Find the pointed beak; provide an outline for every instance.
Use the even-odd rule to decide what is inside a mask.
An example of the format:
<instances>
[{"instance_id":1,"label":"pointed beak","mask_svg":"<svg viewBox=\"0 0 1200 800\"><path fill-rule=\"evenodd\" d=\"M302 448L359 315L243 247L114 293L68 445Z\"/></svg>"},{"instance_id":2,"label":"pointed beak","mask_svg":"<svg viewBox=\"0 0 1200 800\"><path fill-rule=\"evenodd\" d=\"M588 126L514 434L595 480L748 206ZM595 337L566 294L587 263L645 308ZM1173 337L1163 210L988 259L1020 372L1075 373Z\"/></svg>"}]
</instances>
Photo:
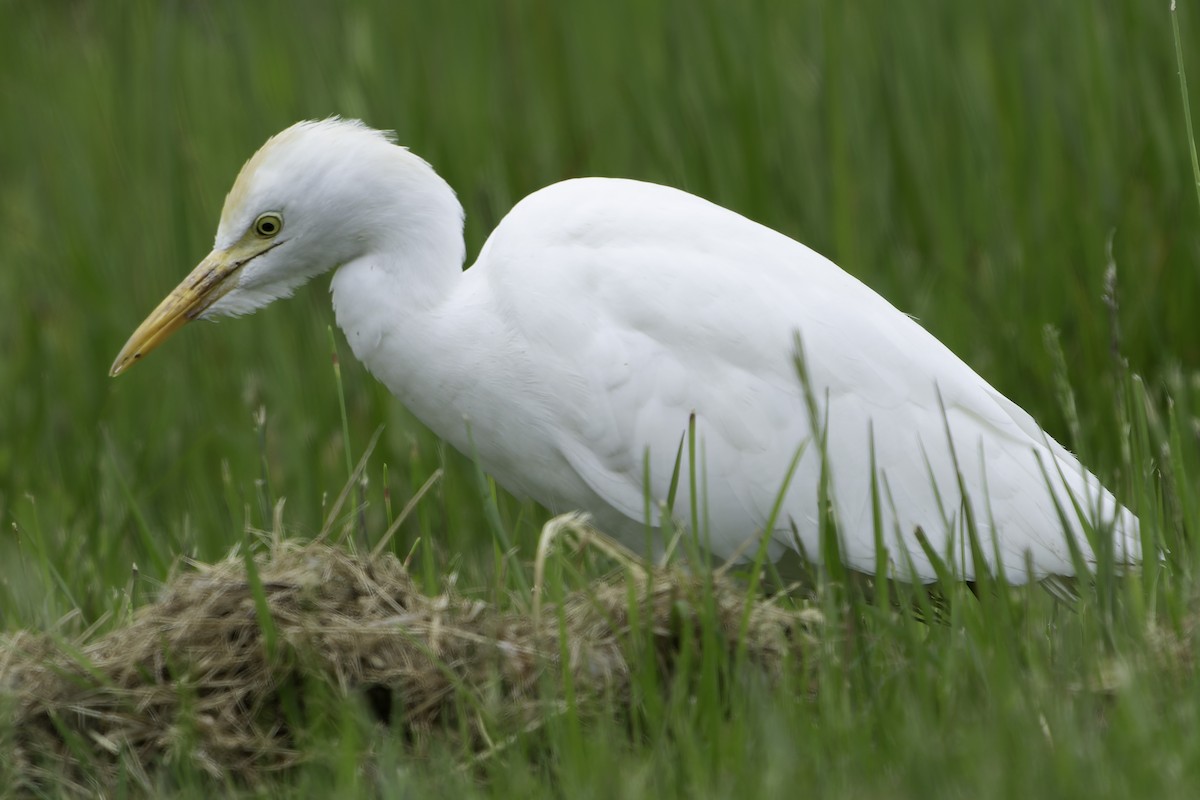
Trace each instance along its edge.
<instances>
[{"instance_id":1,"label":"pointed beak","mask_svg":"<svg viewBox=\"0 0 1200 800\"><path fill-rule=\"evenodd\" d=\"M181 282L137 328L117 356L110 370L110 376L117 376L154 349L183 325L201 316L208 308L236 285L234 278L239 270L250 258L236 252L237 247L227 251L214 250Z\"/></svg>"}]
</instances>

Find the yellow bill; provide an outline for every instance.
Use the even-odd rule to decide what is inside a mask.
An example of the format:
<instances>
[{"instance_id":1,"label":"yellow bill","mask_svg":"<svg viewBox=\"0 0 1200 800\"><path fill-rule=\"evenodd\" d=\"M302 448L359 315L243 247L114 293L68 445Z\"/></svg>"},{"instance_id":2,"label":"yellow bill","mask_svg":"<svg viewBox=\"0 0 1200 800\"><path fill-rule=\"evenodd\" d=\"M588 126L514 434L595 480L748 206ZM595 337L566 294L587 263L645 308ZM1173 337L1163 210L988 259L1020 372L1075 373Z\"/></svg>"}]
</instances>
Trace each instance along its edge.
<instances>
[{"instance_id":1,"label":"yellow bill","mask_svg":"<svg viewBox=\"0 0 1200 800\"><path fill-rule=\"evenodd\" d=\"M170 293L133 333L116 358L110 370L110 376L116 376L154 349L179 328L203 314L209 307L233 288L236 282L233 278L241 267L256 253L246 256L235 247L225 251L213 251Z\"/></svg>"}]
</instances>

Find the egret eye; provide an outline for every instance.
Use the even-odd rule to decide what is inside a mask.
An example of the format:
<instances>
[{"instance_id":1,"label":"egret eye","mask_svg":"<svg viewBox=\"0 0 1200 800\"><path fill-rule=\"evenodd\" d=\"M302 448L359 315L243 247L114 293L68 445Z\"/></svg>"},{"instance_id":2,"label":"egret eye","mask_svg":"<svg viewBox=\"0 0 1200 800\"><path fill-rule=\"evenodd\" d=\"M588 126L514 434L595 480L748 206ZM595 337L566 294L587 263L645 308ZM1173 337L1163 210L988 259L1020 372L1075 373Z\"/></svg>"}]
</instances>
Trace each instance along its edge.
<instances>
[{"instance_id":1,"label":"egret eye","mask_svg":"<svg viewBox=\"0 0 1200 800\"><path fill-rule=\"evenodd\" d=\"M266 238L272 237L279 233L282 228L283 222L282 217L275 213L264 213L257 218L254 223L254 230L257 235Z\"/></svg>"}]
</instances>

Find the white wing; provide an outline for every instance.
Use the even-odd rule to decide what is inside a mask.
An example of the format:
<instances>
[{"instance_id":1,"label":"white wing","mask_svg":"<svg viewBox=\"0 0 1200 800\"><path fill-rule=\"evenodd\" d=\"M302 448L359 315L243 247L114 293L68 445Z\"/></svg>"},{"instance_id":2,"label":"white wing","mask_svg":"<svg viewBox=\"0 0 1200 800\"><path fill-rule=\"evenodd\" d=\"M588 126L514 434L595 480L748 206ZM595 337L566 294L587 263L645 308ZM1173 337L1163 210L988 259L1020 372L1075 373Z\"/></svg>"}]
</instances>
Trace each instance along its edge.
<instances>
[{"instance_id":1,"label":"white wing","mask_svg":"<svg viewBox=\"0 0 1200 800\"><path fill-rule=\"evenodd\" d=\"M486 282L496 316L510 326L510 345L523 349L530 365L520 378L553 446L587 491L569 489L571 480L534 482L523 487L550 507L592 506L602 525L638 544L644 540L647 489L656 502L667 497L680 440L695 413L703 516L713 552L728 557L766 524L797 448L805 447L774 528L772 556L800 541L810 557L818 553L820 455L794 363L794 336L801 334L819 415L828 429L828 463L844 559L855 569L875 571L871 460L873 449L885 539L896 572L932 581L935 572L916 535L917 528L968 579L973 577L959 473L992 569L998 558L1010 580L1074 572L1060 508L1085 559L1094 559L1072 505L1081 504L1093 524L1114 527L1118 558L1138 559L1137 523L1072 455L1047 437L1032 420L915 322L838 266L789 238L685 192L625 180L581 179L551 186L523 200L497 228L472 271ZM689 508L686 466L675 515Z\"/></svg>"}]
</instances>

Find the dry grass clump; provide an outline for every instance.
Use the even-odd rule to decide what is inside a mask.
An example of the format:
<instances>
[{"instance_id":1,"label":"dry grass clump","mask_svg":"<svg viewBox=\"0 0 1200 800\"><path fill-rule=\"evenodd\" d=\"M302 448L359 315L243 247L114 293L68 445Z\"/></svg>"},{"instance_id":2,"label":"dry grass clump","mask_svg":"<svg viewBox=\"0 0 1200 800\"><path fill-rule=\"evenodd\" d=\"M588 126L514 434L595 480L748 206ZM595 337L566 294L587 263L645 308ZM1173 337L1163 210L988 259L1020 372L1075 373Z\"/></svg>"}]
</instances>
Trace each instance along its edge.
<instances>
[{"instance_id":1,"label":"dry grass clump","mask_svg":"<svg viewBox=\"0 0 1200 800\"><path fill-rule=\"evenodd\" d=\"M677 570L639 566L566 595L560 605L506 611L450 592L431 597L419 591L400 561L390 554L371 557L320 543L278 542L254 559L251 571L239 552L214 565L192 564L168 581L159 600L136 611L127 623L92 641L71 643L28 632L7 637L0 652L0 694L6 697L16 761L8 766L10 778L31 788L74 784L81 793L96 789L83 784L123 777L150 789L156 767L172 762L188 764L221 780L254 783L268 772L286 769L304 759L303 731L320 696L360 696L378 720L402 732L416 753L435 740L461 744L465 753L487 754L506 736L533 729L562 706L565 656L579 710L619 707L633 698L632 671L649 660L668 677L686 648L699 647L701 626L711 625L731 658L741 642L748 662L771 674L785 666L809 643L812 619L747 597L745 589L719 578L714 581Z\"/></svg>"}]
</instances>

